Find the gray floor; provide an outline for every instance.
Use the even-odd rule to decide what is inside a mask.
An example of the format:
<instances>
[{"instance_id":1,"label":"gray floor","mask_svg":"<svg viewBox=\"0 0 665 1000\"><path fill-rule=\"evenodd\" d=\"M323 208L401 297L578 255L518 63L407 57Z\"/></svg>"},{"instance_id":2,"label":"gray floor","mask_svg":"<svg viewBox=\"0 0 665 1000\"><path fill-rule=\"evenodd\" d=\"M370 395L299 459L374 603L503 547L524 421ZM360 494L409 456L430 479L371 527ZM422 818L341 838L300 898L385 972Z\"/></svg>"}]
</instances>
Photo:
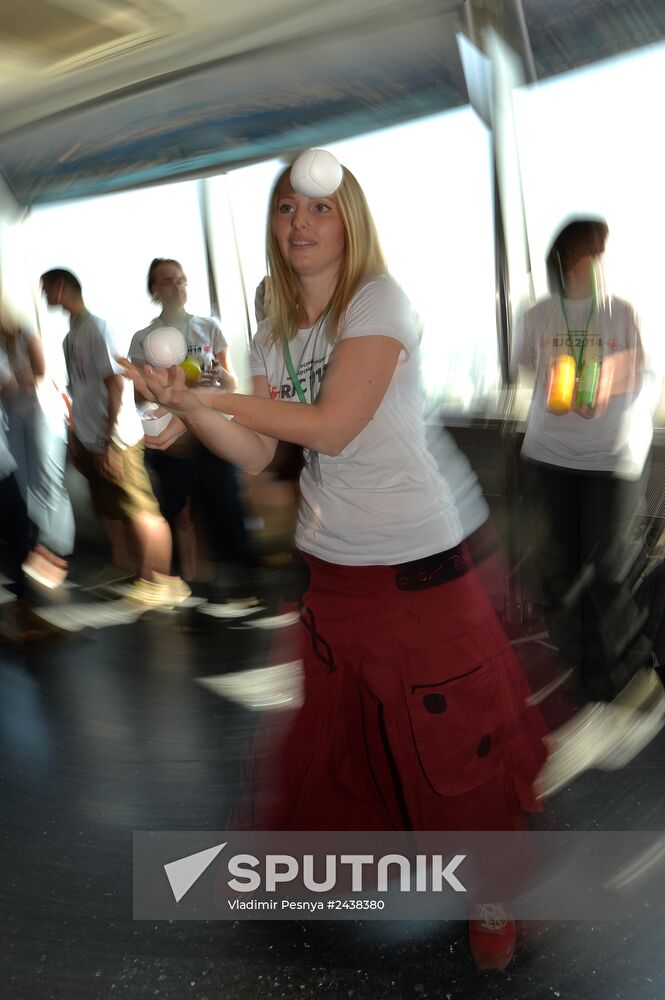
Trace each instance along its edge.
<instances>
[{"instance_id":1,"label":"gray floor","mask_svg":"<svg viewBox=\"0 0 665 1000\"><path fill-rule=\"evenodd\" d=\"M199 627L189 631L197 612L169 615L151 615L135 623L80 632L22 649L0 649L0 741L2 880L0 884L2 996L8 1000L94 1000L116 996L238 1000L261 997L391 1000L395 998L508 998L530 1000L557 997L580 1000L654 1000L665 994L662 923L535 923L521 925L518 954L505 974L478 974L467 951L464 923L362 922L141 922L132 920L132 830L220 830L237 788L243 743L255 723L256 713L204 689L195 679L262 665L270 634L240 630L222 621L197 618ZM665 829L664 735L621 773L590 772L556 798L534 822L538 829ZM517 647L536 687L550 668L543 646L528 644ZM555 723L567 694L553 696L547 711ZM92 600L74 589L69 598L75 603Z\"/></svg>"}]
</instances>

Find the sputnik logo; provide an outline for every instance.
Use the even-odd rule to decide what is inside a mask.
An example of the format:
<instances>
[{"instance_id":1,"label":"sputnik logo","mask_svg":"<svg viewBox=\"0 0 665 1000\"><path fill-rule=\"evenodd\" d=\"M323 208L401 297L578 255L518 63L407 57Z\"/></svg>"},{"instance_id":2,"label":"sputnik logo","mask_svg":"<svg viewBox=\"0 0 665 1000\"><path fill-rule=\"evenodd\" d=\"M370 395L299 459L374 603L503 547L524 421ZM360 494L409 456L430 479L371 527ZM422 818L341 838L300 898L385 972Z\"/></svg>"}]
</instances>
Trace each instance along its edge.
<instances>
[{"instance_id":1,"label":"sputnik logo","mask_svg":"<svg viewBox=\"0 0 665 1000\"><path fill-rule=\"evenodd\" d=\"M216 846L185 857L164 865L164 869L177 904L181 900L224 848L227 842L225 842Z\"/></svg>"},{"instance_id":2,"label":"sputnik logo","mask_svg":"<svg viewBox=\"0 0 665 1000\"><path fill-rule=\"evenodd\" d=\"M336 886L338 865L351 866L353 892L363 891L364 868L376 869L376 879L370 875L371 885L381 892L389 892L391 885L390 870L399 869L399 892L412 891L412 875L415 874L415 890L419 892L427 891L429 881L432 892L444 892L444 885L456 892L467 892L466 888L455 875L455 871L467 855L456 855L444 866L444 855L416 855L414 873L412 869L412 861L402 855L386 854L379 856L360 854L337 855L326 854L325 878L323 883L314 876L315 857L312 853L299 856L276 854L263 855L264 873L261 859L251 854L234 854L228 860L228 873L234 877L226 883L234 892L251 893L263 888L266 893L279 893L281 884L301 880L305 889L319 893L332 889ZM177 904L182 899L229 842L224 842L211 848L173 861L163 866Z\"/></svg>"}]
</instances>

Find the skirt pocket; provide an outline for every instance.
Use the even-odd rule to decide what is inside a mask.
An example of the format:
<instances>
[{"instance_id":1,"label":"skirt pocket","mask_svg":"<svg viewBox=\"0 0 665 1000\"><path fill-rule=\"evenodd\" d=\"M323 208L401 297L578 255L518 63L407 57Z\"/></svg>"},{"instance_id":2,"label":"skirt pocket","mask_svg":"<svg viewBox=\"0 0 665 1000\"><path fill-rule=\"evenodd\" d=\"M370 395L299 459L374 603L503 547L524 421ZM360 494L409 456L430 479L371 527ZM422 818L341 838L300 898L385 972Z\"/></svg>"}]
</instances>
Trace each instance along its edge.
<instances>
[{"instance_id":1,"label":"skirt pocket","mask_svg":"<svg viewBox=\"0 0 665 1000\"><path fill-rule=\"evenodd\" d=\"M496 676L497 662L489 660L462 668L459 675L432 681L433 671L424 670L422 661L414 665L404 676L404 686L413 737L423 771L432 788L441 795L452 796L463 794L494 778L505 769L506 739L502 722L501 703Z\"/></svg>"}]
</instances>

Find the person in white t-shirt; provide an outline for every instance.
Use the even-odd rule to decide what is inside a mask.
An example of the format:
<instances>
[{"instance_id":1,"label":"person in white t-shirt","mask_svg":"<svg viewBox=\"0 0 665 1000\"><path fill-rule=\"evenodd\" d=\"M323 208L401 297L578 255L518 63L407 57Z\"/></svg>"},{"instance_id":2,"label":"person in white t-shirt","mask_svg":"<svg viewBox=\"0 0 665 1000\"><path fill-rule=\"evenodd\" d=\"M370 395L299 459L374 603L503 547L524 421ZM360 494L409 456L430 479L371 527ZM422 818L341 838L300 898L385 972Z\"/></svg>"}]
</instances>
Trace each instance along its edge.
<instances>
[{"instance_id":1,"label":"person in white t-shirt","mask_svg":"<svg viewBox=\"0 0 665 1000\"><path fill-rule=\"evenodd\" d=\"M509 830L522 827L521 810L539 808L533 785L545 759L544 726L537 710L527 704L529 687L462 545L462 528L449 487L426 447L419 359L420 324L404 292L388 274L365 197L355 177L345 168L341 185L332 197L310 199L292 190L288 168L279 175L270 202L267 238L269 273L265 321L258 327L250 358L254 395L222 394L205 406L176 373L126 371L209 446L255 474L271 461L279 439L302 445L305 451L296 539L306 583L299 604L303 630L304 703L284 744L274 756L278 768L277 793L261 818L265 829L470 829ZM472 949L482 967L503 968L514 951L514 924L504 916L491 927L481 916L472 926Z\"/></svg>"},{"instance_id":2,"label":"person in white t-shirt","mask_svg":"<svg viewBox=\"0 0 665 1000\"><path fill-rule=\"evenodd\" d=\"M640 629L640 612L631 595L629 581L631 529L648 470L647 462L653 434L652 411L658 388L656 377L647 368L635 309L627 302L605 291L601 264L609 229L603 219L580 218L569 221L555 237L546 259L551 294L526 312L516 337L516 358L521 365L535 373L535 385L522 451L533 541L546 622L567 666L575 671L585 695L595 703L553 739L559 753L552 753L542 780L554 791L586 767L615 755L617 733L633 732L637 738L632 753L624 737L621 761L629 760L663 724L665 705L662 686L652 666L651 645ZM639 710L641 714L628 728L623 715ZM573 754L573 735L584 744ZM607 711L602 705L617 700Z\"/></svg>"},{"instance_id":3,"label":"person in white t-shirt","mask_svg":"<svg viewBox=\"0 0 665 1000\"><path fill-rule=\"evenodd\" d=\"M143 430L135 405L131 386L122 378L113 337L107 323L86 309L79 280L67 269L54 268L41 275L43 291L49 306L60 307L70 315L70 328L63 344L72 409L69 451L73 463L88 480L95 511L128 535L136 550L139 562L139 574L128 592L129 599L145 607L172 607L183 602L191 592L181 579L170 576L171 538L169 527L161 515L143 461Z\"/></svg>"},{"instance_id":4,"label":"person in white t-shirt","mask_svg":"<svg viewBox=\"0 0 665 1000\"><path fill-rule=\"evenodd\" d=\"M222 458L207 449L192 435L184 433L169 437L167 445L163 446L159 437L146 436L146 461L156 477L158 497L163 514L171 526L175 538L180 571L188 581L199 580L200 573L195 521L201 519L204 535L219 562L230 564L233 573L242 575L249 558L247 534L236 469ZM147 287L152 300L161 307L161 312L147 327L134 334L129 350L130 361L140 365L145 363L144 342L149 333L160 328L169 327L181 330L187 346L187 357L197 363L203 372L213 373L217 383L228 389L236 389L237 378L232 365L229 346L217 318L194 315L187 312L187 279L180 262L169 258L155 258L148 268Z\"/></svg>"}]
</instances>

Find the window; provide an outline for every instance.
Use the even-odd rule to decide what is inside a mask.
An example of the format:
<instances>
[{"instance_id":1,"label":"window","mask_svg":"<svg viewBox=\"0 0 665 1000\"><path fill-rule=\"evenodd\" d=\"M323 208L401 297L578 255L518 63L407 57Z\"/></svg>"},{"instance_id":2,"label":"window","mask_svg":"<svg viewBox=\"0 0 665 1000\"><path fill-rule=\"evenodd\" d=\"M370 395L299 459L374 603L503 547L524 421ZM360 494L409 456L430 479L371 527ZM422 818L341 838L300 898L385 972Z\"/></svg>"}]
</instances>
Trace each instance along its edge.
<instances>
[{"instance_id":1,"label":"window","mask_svg":"<svg viewBox=\"0 0 665 1000\"><path fill-rule=\"evenodd\" d=\"M119 350L126 350L134 332L147 324L159 312L148 296L146 281L149 264L155 256L173 257L181 261L188 278L188 308L195 313L210 314L205 251L196 182L185 182L35 209L26 221L23 234L29 279L39 300L40 323L50 366L54 372L62 371L61 342L67 328L67 319L61 311L48 309L39 295L39 276L47 269L59 266L72 270L80 278L87 307L108 321L116 333Z\"/></svg>"},{"instance_id":2,"label":"window","mask_svg":"<svg viewBox=\"0 0 665 1000\"><path fill-rule=\"evenodd\" d=\"M423 372L428 395L458 412L484 408L499 383L496 335L492 184L489 134L469 107L327 146L357 177L366 192L392 275L401 283L424 321ZM283 164L273 161L237 170L228 175L228 188L252 323L254 289L265 273L265 223L269 190Z\"/></svg>"},{"instance_id":3,"label":"window","mask_svg":"<svg viewBox=\"0 0 665 1000\"><path fill-rule=\"evenodd\" d=\"M571 214L596 213L606 217L610 230L605 263L608 288L635 304L641 316L643 340L659 373L664 372L661 233L665 230L665 202L662 197L662 131L654 110L654 99L665 87L665 46L659 45L517 91L514 99L526 216L537 296L547 293L544 258L552 238Z\"/></svg>"}]
</instances>

